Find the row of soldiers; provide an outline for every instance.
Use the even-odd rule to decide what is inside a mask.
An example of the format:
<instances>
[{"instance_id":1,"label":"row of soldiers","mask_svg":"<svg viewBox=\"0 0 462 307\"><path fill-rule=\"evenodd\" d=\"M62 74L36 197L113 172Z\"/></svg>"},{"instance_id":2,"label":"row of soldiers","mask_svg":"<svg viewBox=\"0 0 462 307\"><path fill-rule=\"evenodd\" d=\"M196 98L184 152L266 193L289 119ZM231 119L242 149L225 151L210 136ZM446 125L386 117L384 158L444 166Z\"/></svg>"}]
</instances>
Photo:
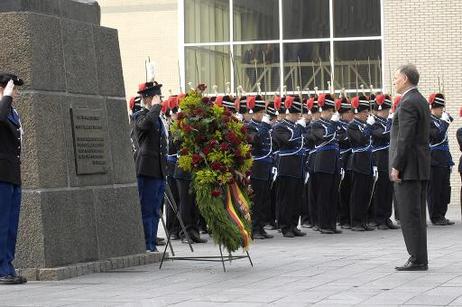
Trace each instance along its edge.
<instances>
[{"instance_id":1,"label":"row of soldiers","mask_svg":"<svg viewBox=\"0 0 462 307\"><path fill-rule=\"evenodd\" d=\"M293 96L275 97L273 101L267 101L261 95L242 97L220 96L211 98L214 102L230 111L247 126L252 149L253 165L250 179L253 192L253 239L273 238L264 228L269 224L281 231L284 237L306 236L297 225L327 234L341 233L337 226L355 231L370 231L376 229L398 229L391 219L393 199L393 186L389 179L388 152L394 108L399 107L399 96L394 100L388 95L378 93L370 96L359 95L349 99L344 95L337 98L330 94L317 94L310 97ZM444 111L445 103L444 94L432 94L429 99L432 115L431 137L429 147L432 153L432 177L429 185L428 206L432 223L438 225L450 225L454 223L445 218L450 196L449 174L454 163L449 152L447 130L453 119ZM177 164L178 148L171 138L168 156L168 182L180 211L190 238L197 243L207 242L199 236L200 230L206 231L206 226L198 213L193 192L190 188L191 176L181 171ZM163 114L170 122L175 121L181 96L170 96L162 105ZM172 210L167 206L167 229L176 238L184 238ZM140 107L138 98L133 98L130 105L134 113ZM395 209L395 218L399 221L399 213Z\"/></svg>"}]
</instances>

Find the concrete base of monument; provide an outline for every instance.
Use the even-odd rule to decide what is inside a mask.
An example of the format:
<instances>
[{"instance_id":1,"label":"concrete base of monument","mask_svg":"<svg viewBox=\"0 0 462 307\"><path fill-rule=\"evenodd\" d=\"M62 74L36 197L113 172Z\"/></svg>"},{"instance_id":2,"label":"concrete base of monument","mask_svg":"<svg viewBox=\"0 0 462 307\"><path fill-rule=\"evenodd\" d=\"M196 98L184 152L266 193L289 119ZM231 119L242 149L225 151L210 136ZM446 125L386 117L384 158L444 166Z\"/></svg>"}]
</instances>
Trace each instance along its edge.
<instances>
[{"instance_id":1,"label":"concrete base of monument","mask_svg":"<svg viewBox=\"0 0 462 307\"><path fill-rule=\"evenodd\" d=\"M109 258L105 260L90 262L73 264L71 265L53 268L36 268L18 269L18 273L25 277L30 281L57 281L94 273L107 272L134 266L146 265L160 262L162 258L162 252L156 252L154 253L147 253L131 255L120 257ZM166 256L168 259L168 252Z\"/></svg>"}]
</instances>

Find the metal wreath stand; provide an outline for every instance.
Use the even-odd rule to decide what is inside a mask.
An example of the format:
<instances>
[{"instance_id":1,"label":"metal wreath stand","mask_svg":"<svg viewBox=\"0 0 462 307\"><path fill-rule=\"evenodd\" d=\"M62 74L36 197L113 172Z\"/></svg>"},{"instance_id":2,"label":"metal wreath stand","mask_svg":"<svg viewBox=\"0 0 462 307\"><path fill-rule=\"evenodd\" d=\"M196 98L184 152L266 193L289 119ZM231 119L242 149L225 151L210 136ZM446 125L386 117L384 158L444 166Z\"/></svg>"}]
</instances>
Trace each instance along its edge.
<instances>
[{"instance_id":1,"label":"metal wreath stand","mask_svg":"<svg viewBox=\"0 0 462 307\"><path fill-rule=\"evenodd\" d=\"M254 266L252 260L248 251L245 251L246 255L232 255L230 252L229 255L223 255L223 249L220 243L219 246L220 256L175 256L171 240L171 233L168 231L162 216L162 223L164 228L167 235L167 242L164 249L159 267L161 270L165 260L183 260L192 261L215 262L221 262L223 267L223 271L226 272L226 267L225 262L229 260L230 264L233 260L248 259L252 267ZM189 236L187 232L179 211L170 188L168 184L166 184L165 198L168 204L174 213L176 217L185 236L189 246L192 253L194 252L192 245L192 241ZM167 256L167 249L170 248L172 256Z\"/></svg>"}]
</instances>

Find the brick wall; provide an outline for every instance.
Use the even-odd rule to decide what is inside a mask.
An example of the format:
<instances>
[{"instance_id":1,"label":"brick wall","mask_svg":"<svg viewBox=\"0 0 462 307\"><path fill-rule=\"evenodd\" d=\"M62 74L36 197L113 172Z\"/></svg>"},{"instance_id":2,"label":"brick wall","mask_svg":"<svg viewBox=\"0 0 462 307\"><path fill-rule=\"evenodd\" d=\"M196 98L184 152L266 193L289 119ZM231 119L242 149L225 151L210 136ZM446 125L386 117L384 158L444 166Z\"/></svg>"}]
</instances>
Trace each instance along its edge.
<instances>
[{"instance_id":1,"label":"brick wall","mask_svg":"<svg viewBox=\"0 0 462 307\"><path fill-rule=\"evenodd\" d=\"M178 90L178 17L177 0L98 0L102 12L101 25L118 29L126 92L127 98L136 94L138 84L145 81L144 61L149 56L156 65L157 69L156 80L163 84L163 95L167 95L171 89L175 94Z\"/></svg>"},{"instance_id":2,"label":"brick wall","mask_svg":"<svg viewBox=\"0 0 462 307\"><path fill-rule=\"evenodd\" d=\"M402 64L409 62L416 64L421 74L421 81L419 87L424 96L428 97L431 92L438 91L438 75L444 78L444 85L447 102L447 111L456 119L450 127L449 134L451 152L456 165L451 179L452 191L452 199L451 204L455 205L459 204L460 177L457 171L457 166L460 155L459 149L455 135L457 129L462 126L462 121L459 117L459 109L462 105L461 96L459 90L462 83L462 42L461 38L462 20L462 1L456 0L435 1L431 0L383 0L384 4L384 60L385 84L389 84L389 65L392 71Z\"/></svg>"}]
</instances>

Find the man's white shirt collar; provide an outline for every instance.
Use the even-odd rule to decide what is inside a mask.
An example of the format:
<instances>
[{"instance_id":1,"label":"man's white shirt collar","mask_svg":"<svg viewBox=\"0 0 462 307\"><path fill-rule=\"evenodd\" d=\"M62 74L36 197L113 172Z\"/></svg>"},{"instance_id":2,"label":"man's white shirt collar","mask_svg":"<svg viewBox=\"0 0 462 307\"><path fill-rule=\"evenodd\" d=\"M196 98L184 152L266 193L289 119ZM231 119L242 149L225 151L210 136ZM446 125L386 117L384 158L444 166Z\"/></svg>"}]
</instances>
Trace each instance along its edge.
<instances>
[{"instance_id":1,"label":"man's white shirt collar","mask_svg":"<svg viewBox=\"0 0 462 307\"><path fill-rule=\"evenodd\" d=\"M414 87L412 87L405 91L401 96L402 99L409 91L410 91L417 88L415 85Z\"/></svg>"}]
</instances>

